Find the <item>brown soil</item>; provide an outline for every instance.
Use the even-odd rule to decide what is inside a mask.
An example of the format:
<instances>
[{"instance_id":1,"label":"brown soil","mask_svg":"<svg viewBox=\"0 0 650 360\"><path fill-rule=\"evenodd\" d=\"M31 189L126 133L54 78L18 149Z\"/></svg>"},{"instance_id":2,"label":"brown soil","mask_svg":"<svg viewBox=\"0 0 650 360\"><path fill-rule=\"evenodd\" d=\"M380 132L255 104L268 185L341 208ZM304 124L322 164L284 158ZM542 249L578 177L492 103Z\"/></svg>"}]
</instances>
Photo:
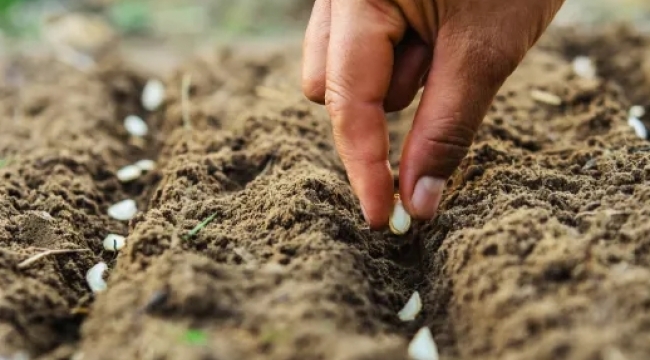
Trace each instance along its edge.
<instances>
[{"instance_id":1,"label":"brown soil","mask_svg":"<svg viewBox=\"0 0 650 360\"><path fill-rule=\"evenodd\" d=\"M650 102L650 41L629 31L615 30L589 35L567 32L549 35L529 56L500 92L465 162L449 183L439 216L431 222L418 224L404 238L366 228L330 139L328 119L323 109L304 100L298 89L300 49L222 49L189 62L168 79L165 105L156 113L146 114L137 103L146 77L113 60L91 74L82 74L48 59L19 59L3 66L5 76L0 89L0 158L11 160L0 171L0 358L22 351L40 359L405 359L408 340L420 326L430 326L444 359L644 359L650 357L650 207L650 146L628 127L625 116L631 103ZM129 185L115 179L115 170L140 158L156 158L158 169ZM394 146L391 160L397 170L400 144L415 111L414 106L388 119ZM85 272L101 259L109 264L108 290L93 298L85 282ZM577 53L595 56L602 80L588 81L572 76L570 61ZM141 213L128 224L110 219L105 212L109 205L128 197L136 198ZM144 115L153 133L143 142L128 138L121 121L129 112ZM423 295L424 311L413 323L401 324L395 315L416 288ZM16 264L44 249L89 249L93 252L52 255L23 270ZM126 248L116 257L102 251L102 239L110 232L128 235ZM564 104L556 107L534 102L529 95L534 87L560 95ZM182 78L191 75L189 123L183 120ZM193 237L185 237L196 225L213 214L215 219Z\"/></svg>"}]
</instances>

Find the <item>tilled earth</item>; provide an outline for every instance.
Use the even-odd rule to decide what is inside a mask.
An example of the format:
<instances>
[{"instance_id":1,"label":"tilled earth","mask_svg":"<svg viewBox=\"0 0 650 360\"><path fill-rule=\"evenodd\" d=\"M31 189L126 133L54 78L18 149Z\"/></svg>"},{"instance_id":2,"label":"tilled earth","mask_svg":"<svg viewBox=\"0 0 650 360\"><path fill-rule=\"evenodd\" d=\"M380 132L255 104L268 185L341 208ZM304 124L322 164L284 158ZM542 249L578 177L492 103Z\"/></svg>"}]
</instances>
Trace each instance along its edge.
<instances>
[{"instance_id":1,"label":"tilled earth","mask_svg":"<svg viewBox=\"0 0 650 360\"><path fill-rule=\"evenodd\" d=\"M617 28L586 34L570 30L550 34L533 50L497 96L466 160L449 182L439 215L431 222L416 224L404 238L367 229L333 146L326 112L303 98L298 87L300 47L276 49L224 48L195 58L166 79L166 100L159 110L149 113L140 106L140 94L149 75L131 70L119 60L109 60L91 73L83 73L47 58L16 58L4 64L0 97L0 358L21 354L44 359L405 359L410 337L422 326L430 326L443 359L645 359L650 357L650 187L650 145L627 125L627 111L633 103L650 107L650 40L624 28ZM399 149L414 113L413 107L389 117L395 171L399 163ZM156 159L157 169L126 185L117 180L115 171L140 159ZM84 278L87 270L101 260L108 264L108 290L93 296ZM424 310L413 323L401 323L396 314L415 289L423 295ZM136 199L140 213L129 222L114 220L107 215L108 206L128 198ZM591 55L600 73L595 81L573 75L571 60L577 55ZM143 140L130 137L122 123L127 114L142 115L151 132ZM103 250L102 241L109 232L127 236L127 246L117 255ZM91 251L46 256L26 268L17 264L46 249L87 249ZM550 92L563 99L559 106L537 102L530 95L534 89ZM185 236L210 215L215 219L192 237ZM187 102L182 90L183 78L191 80Z\"/></svg>"}]
</instances>

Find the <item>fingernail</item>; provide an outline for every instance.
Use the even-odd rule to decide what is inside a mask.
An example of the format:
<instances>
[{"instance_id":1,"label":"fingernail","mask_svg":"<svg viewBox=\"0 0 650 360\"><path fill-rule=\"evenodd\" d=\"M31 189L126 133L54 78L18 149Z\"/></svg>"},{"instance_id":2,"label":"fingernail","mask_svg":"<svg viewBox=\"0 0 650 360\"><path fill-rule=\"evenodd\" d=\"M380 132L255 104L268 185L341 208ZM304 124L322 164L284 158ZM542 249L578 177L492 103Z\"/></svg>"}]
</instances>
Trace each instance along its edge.
<instances>
[{"instance_id":1,"label":"fingernail","mask_svg":"<svg viewBox=\"0 0 650 360\"><path fill-rule=\"evenodd\" d=\"M419 179L415 186L413 195L411 201L417 217L423 219L432 219L437 210L445 184L445 180L443 179L426 176Z\"/></svg>"}]
</instances>

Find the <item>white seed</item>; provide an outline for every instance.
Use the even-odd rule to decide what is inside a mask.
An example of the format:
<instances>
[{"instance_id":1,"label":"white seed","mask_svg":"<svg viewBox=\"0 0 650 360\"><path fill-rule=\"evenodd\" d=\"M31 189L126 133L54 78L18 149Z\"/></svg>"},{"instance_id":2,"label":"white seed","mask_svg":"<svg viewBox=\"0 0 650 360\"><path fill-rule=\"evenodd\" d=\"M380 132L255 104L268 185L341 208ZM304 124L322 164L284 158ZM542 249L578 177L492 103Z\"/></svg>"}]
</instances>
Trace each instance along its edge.
<instances>
[{"instance_id":1,"label":"white seed","mask_svg":"<svg viewBox=\"0 0 650 360\"><path fill-rule=\"evenodd\" d=\"M530 94L533 100L550 105L558 106L562 104L562 99L558 96L549 92L533 89Z\"/></svg>"},{"instance_id":2,"label":"white seed","mask_svg":"<svg viewBox=\"0 0 650 360\"><path fill-rule=\"evenodd\" d=\"M140 137L145 137L148 133L148 126L146 122L141 118L135 115L130 115L125 118L124 123L125 129L133 136Z\"/></svg>"},{"instance_id":3,"label":"white seed","mask_svg":"<svg viewBox=\"0 0 650 360\"><path fill-rule=\"evenodd\" d=\"M648 131L645 125L638 118L634 117L629 117L628 120L628 124L633 128L635 132L638 137L643 139L647 139L648 135Z\"/></svg>"},{"instance_id":4,"label":"white seed","mask_svg":"<svg viewBox=\"0 0 650 360\"><path fill-rule=\"evenodd\" d=\"M399 200L399 195L395 195L395 201L392 213L389 220L389 225L390 229L393 233L397 235L401 235L405 234L409 230L411 223L411 218L404 208L402 203L400 199Z\"/></svg>"},{"instance_id":5,"label":"white seed","mask_svg":"<svg viewBox=\"0 0 650 360\"><path fill-rule=\"evenodd\" d=\"M89 286L93 293L97 293L105 291L107 287L107 285L103 278L103 273L107 270L107 266L104 262L100 262L95 265L87 272L86 277L87 282Z\"/></svg>"},{"instance_id":6,"label":"white seed","mask_svg":"<svg viewBox=\"0 0 650 360\"><path fill-rule=\"evenodd\" d=\"M145 86L143 90L142 97L141 101L144 108L149 111L154 111L163 103L165 94L165 90L164 85L160 80L154 79L150 79Z\"/></svg>"},{"instance_id":7,"label":"white seed","mask_svg":"<svg viewBox=\"0 0 650 360\"><path fill-rule=\"evenodd\" d=\"M145 159L137 162L133 165L139 168L143 171L146 172L151 171L155 169L156 163L152 160Z\"/></svg>"},{"instance_id":8,"label":"white seed","mask_svg":"<svg viewBox=\"0 0 650 360\"><path fill-rule=\"evenodd\" d=\"M105 237L105 238L103 242L103 246L105 250L110 251L118 251L122 249L125 245L126 244L126 240L124 236L119 235L115 234L110 234Z\"/></svg>"},{"instance_id":9,"label":"white seed","mask_svg":"<svg viewBox=\"0 0 650 360\"><path fill-rule=\"evenodd\" d=\"M137 206L135 201L131 199L127 199L117 203L109 207L108 211L108 215L113 218L117 220L126 221L130 220L134 217L137 212Z\"/></svg>"},{"instance_id":10,"label":"white seed","mask_svg":"<svg viewBox=\"0 0 650 360\"><path fill-rule=\"evenodd\" d=\"M142 173L142 169L140 167L133 165L128 165L118 170L116 173L117 178L122 182L129 182L134 180L140 177Z\"/></svg>"},{"instance_id":11,"label":"white seed","mask_svg":"<svg viewBox=\"0 0 650 360\"><path fill-rule=\"evenodd\" d=\"M437 347L434 341L431 333L428 327L424 327L419 330L411 341L408 347L408 353L410 358L414 360L438 360L439 358Z\"/></svg>"},{"instance_id":12,"label":"white seed","mask_svg":"<svg viewBox=\"0 0 650 360\"><path fill-rule=\"evenodd\" d=\"M645 115L645 109L644 107L639 105L634 105L636 106L632 106L629 110L629 115L630 117L634 117L639 119L644 117Z\"/></svg>"},{"instance_id":13,"label":"white seed","mask_svg":"<svg viewBox=\"0 0 650 360\"><path fill-rule=\"evenodd\" d=\"M54 219L49 212L43 211L41 212L40 213L40 217L48 221L53 221Z\"/></svg>"},{"instance_id":14,"label":"white seed","mask_svg":"<svg viewBox=\"0 0 650 360\"><path fill-rule=\"evenodd\" d=\"M398 316L400 320L405 322L414 320L422 309L422 304L420 296L418 292L419 291L415 291L410 298L403 308L398 312Z\"/></svg>"},{"instance_id":15,"label":"white seed","mask_svg":"<svg viewBox=\"0 0 650 360\"><path fill-rule=\"evenodd\" d=\"M595 66L590 58L586 56L577 56L572 63L573 70L575 74L581 77L588 79L593 79L596 77L597 73Z\"/></svg>"}]
</instances>

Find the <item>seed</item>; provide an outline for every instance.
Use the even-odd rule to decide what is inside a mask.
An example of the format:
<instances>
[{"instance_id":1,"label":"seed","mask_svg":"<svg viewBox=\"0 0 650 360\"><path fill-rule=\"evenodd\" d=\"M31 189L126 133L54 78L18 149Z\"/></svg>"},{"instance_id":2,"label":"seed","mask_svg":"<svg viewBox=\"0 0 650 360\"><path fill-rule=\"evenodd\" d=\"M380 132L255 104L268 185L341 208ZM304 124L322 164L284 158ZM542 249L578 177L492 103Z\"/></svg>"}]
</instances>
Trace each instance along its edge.
<instances>
[{"instance_id":1,"label":"seed","mask_svg":"<svg viewBox=\"0 0 650 360\"><path fill-rule=\"evenodd\" d=\"M154 111L162 104L164 100L165 92L164 84L159 80L155 79L150 79L147 83L143 89L141 101L144 108L149 111Z\"/></svg>"},{"instance_id":2,"label":"seed","mask_svg":"<svg viewBox=\"0 0 650 360\"><path fill-rule=\"evenodd\" d=\"M422 304L420 296L418 292L419 291L415 291L410 298L403 308L399 311L398 316L400 320L405 322L414 320L422 309Z\"/></svg>"},{"instance_id":3,"label":"seed","mask_svg":"<svg viewBox=\"0 0 650 360\"><path fill-rule=\"evenodd\" d=\"M562 104L562 99L558 96L549 92L533 89L530 94L532 98L536 101L550 105L558 106Z\"/></svg>"},{"instance_id":4,"label":"seed","mask_svg":"<svg viewBox=\"0 0 650 360\"><path fill-rule=\"evenodd\" d=\"M107 266L104 262L100 262L89 269L86 275L86 279L89 286L93 293L97 293L105 291L107 287L107 285L103 278L103 273L107 270Z\"/></svg>"},{"instance_id":5,"label":"seed","mask_svg":"<svg viewBox=\"0 0 650 360\"><path fill-rule=\"evenodd\" d=\"M117 178L122 182L129 182L134 180L140 177L142 173L142 169L140 167L133 165L128 165L118 170L116 174Z\"/></svg>"},{"instance_id":6,"label":"seed","mask_svg":"<svg viewBox=\"0 0 650 360\"><path fill-rule=\"evenodd\" d=\"M130 220L134 217L137 212L137 206L134 200L128 199L117 203L108 208L108 215L113 218L117 220L126 221Z\"/></svg>"},{"instance_id":7,"label":"seed","mask_svg":"<svg viewBox=\"0 0 650 360\"><path fill-rule=\"evenodd\" d=\"M141 118L135 115L130 115L125 118L124 123L125 129L126 127L127 132L133 136L140 137L145 137L148 133L148 126L146 122Z\"/></svg>"},{"instance_id":8,"label":"seed","mask_svg":"<svg viewBox=\"0 0 650 360\"><path fill-rule=\"evenodd\" d=\"M122 249L125 245L126 240L124 236L119 235L115 234L111 234L107 235L103 242L104 249L108 251L118 251Z\"/></svg>"},{"instance_id":9,"label":"seed","mask_svg":"<svg viewBox=\"0 0 650 360\"><path fill-rule=\"evenodd\" d=\"M398 235L402 235L408 232L411 224L411 218L404 208L398 193L394 197L394 205L392 213L389 220L389 225L390 229L394 234Z\"/></svg>"},{"instance_id":10,"label":"seed","mask_svg":"<svg viewBox=\"0 0 650 360\"><path fill-rule=\"evenodd\" d=\"M422 327L416 334L410 343L408 347L408 353L410 358L414 360L438 360L439 358L437 347L434 341L431 333L428 327Z\"/></svg>"},{"instance_id":11,"label":"seed","mask_svg":"<svg viewBox=\"0 0 650 360\"><path fill-rule=\"evenodd\" d=\"M581 77L588 79L593 79L596 77L597 73L596 69L591 59L587 56L578 56L573 60L572 65L574 73Z\"/></svg>"},{"instance_id":12,"label":"seed","mask_svg":"<svg viewBox=\"0 0 650 360\"><path fill-rule=\"evenodd\" d=\"M628 124L633 128L635 132L638 137L643 139L647 139L648 133L648 131L645 125L638 118L634 117L629 117L628 120Z\"/></svg>"},{"instance_id":13,"label":"seed","mask_svg":"<svg viewBox=\"0 0 650 360\"><path fill-rule=\"evenodd\" d=\"M630 117L634 117L639 119L644 117L645 113L645 109L644 107L639 105L634 105L636 106L632 106L629 111L629 115Z\"/></svg>"},{"instance_id":14,"label":"seed","mask_svg":"<svg viewBox=\"0 0 650 360\"><path fill-rule=\"evenodd\" d=\"M145 172L151 171L155 169L156 163L152 160L145 159L137 162L133 165Z\"/></svg>"}]
</instances>

